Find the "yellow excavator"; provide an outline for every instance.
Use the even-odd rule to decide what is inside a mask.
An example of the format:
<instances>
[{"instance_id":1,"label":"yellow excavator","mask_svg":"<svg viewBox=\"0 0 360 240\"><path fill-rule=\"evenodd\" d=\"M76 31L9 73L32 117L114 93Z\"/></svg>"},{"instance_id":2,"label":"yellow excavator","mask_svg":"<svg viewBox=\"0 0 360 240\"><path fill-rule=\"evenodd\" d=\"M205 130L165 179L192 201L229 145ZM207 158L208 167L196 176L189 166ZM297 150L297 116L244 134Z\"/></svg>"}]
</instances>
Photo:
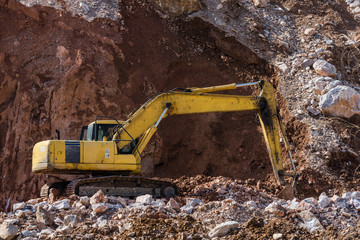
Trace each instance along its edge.
<instances>
[{"instance_id":1,"label":"yellow excavator","mask_svg":"<svg viewBox=\"0 0 360 240\"><path fill-rule=\"evenodd\" d=\"M297 174L290 150L290 146L276 104L273 86L269 82L259 81L258 82L239 84L231 84L201 88L195 88L177 89L159 94L150 99L131 115L127 121L119 121L114 118L110 119L99 119L105 116L100 116L87 126L82 128L80 140L48 140L37 143L33 149L32 172L40 174L92 174L92 177L82 178L66 183L45 184L41 191L41 196L47 196L51 188L63 188L66 195L76 194L82 196L86 195L90 196L101 189L105 194L129 197L133 197L145 194L150 194L156 197L163 196L170 197L178 193L177 187L170 182L140 177L142 161L141 154L155 132L161 120L166 117L172 115L202 113L257 110L274 174L280 185L285 185L284 198L290 198L295 188ZM261 91L259 96L246 96L215 94L210 92L229 90L252 85L260 86ZM280 132L288 152L292 168L288 173L283 170L283 161L280 140ZM284 180L285 175L293 178L291 185Z\"/></svg>"}]
</instances>

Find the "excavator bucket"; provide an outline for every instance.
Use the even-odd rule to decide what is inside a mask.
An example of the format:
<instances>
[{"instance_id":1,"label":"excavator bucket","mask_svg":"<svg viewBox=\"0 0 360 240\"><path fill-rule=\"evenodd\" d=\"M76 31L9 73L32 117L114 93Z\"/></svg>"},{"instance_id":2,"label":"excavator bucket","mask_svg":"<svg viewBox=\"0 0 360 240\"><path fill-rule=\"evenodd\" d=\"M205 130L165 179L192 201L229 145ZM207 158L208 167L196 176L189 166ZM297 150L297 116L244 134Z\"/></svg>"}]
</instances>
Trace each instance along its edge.
<instances>
[{"instance_id":1,"label":"excavator bucket","mask_svg":"<svg viewBox=\"0 0 360 240\"><path fill-rule=\"evenodd\" d=\"M292 186L288 184L288 185L285 186L280 192L277 196L278 198L288 200L293 200L291 199L295 198L295 197L294 193L296 191L294 190L293 186Z\"/></svg>"}]
</instances>

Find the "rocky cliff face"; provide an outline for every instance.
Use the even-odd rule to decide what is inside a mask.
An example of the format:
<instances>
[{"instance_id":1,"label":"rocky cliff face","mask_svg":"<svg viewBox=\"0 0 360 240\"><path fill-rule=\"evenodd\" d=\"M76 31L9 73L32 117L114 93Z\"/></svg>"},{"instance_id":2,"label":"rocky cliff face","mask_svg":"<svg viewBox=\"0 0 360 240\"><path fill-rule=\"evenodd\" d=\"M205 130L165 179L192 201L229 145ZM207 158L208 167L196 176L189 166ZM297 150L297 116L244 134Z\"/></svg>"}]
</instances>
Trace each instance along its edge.
<instances>
[{"instance_id":1,"label":"rocky cliff face","mask_svg":"<svg viewBox=\"0 0 360 240\"><path fill-rule=\"evenodd\" d=\"M263 62L253 66L248 66L240 61L229 59L218 49L210 33L210 27L197 23L193 26L185 23L181 20L175 21L162 18L149 6L142 2L132 2L120 3L119 7L121 16L119 20L96 19L91 22L74 16L65 9L56 9L38 5L28 8L15 1L1 2L1 62L1 104L1 131L1 205L5 209L8 202L23 199L37 194L46 177L36 176L31 173L31 161L32 147L36 142L56 137L54 129L60 129L62 139L78 139L81 127L94 120L95 115L108 115L115 116L119 119L126 119L129 114L156 93L179 87L198 86L208 86L225 83L251 81L254 76L260 79L269 79L272 73ZM269 163L265 160L267 155L260 132L253 118L254 114L237 113L233 114L220 113L197 116L174 117L162 122L156 142L157 146L146 150L156 156L154 160L163 164L157 171L157 176L166 176L203 173L239 177L253 176L261 179L267 173L271 172ZM151 167L155 157L147 157ZM240 93L249 94L253 91L249 89ZM248 168L254 169L255 173L248 174ZM244 140L252 135L256 136L250 141Z\"/></svg>"}]
</instances>

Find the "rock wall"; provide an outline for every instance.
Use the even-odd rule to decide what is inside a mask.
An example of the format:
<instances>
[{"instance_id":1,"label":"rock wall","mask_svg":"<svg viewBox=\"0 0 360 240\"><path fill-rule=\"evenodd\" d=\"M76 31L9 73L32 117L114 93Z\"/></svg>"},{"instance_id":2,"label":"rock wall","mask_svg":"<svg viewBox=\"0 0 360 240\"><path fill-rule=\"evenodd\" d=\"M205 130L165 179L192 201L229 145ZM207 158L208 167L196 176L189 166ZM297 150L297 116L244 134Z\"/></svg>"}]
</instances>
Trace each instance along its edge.
<instances>
[{"instance_id":1,"label":"rock wall","mask_svg":"<svg viewBox=\"0 0 360 240\"><path fill-rule=\"evenodd\" d=\"M48 180L48 176L36 176L31 173L31 161L32 147L36 142L56 137L54 129L60 129L62 139L78 139L81 127L94 120L95 115L111 115L121 119L126 119L128 115L154 94L177 87L208 86L236 82L248 82L255 78L267 80L271 77L272 71L262 62L251 66L226 56L218 49L214 39L210 34L211 26L197 22L193 25L179 20L175 21L160 17L158 13L144 2L133 1L121 2L119 6L121 18L117 20L109 19L93 19L89 22L70 13L67 8L52 8L37 5L28 8L14 1L1 1L0 16L0 86L0 139L1 147L0 162L1 184L0 206L5 210L12 202L36 196L42 184ZM156 175L170 177L176 175L205 173L211 175L223 175L243 178L252 177L263 179L271 170L261 132L254 120L254 113L216 113L205 115L173 117L163 121L153 147L146 150L156 156L147 161L161 162L161 166L155 169ZM250 88L235 92L239 94L251 94L254 90Z\"/></svg>"}]
</instances>

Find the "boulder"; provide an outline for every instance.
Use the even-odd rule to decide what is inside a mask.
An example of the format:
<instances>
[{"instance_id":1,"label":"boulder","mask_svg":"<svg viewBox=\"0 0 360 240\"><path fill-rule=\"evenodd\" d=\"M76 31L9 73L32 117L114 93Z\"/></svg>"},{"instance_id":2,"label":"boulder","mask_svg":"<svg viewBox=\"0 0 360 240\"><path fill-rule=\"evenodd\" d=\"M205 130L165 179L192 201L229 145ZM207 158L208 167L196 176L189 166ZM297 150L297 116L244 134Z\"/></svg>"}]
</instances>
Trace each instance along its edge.
<instances>
[{"instance_id":1,"label":"boulder","mask_svg":"<svg viewBox=\"0 0 360 240\"><path fill-rule=\"evenodd\" d=\"M335 66L331 64L324 60L317 60L313 65L314 70L319 74L323 76L329 77L333 77L336 76L336 70Z\"/></svg>"},{"instance_id":2,"label":"boulder","mask_svg":"<svg viewBox=\"0 0 360 240\"><path fill-rule=\"evenodd\" d=\"M54 224L54 219L53 215L52 215L43 208L40 206L38 206L37 209L36 214L36 218L37 222L45 224L46 226L50 226Z\"/></svg>"},{"instance_id":3,"label":"boulder","mask_svg":"<svg viewBox=\"0 0 360 240\"><path fill-rule=\"evenodd\" d=\"M81 221L81 218L79 216L75 215L68 215L64 217L64 225L74 227L76 227L77 223Z\"/></svg>"},{"instance_id":4,"label":"boulder","mask_svg":"<svg viewBox=\"0 0 360 240\"><path fill-rule=\"evenodd\" d=\"M294 198L294 199L290 201L291 200L287 201L290 202L287 206L287 208L291 210L295 210L298 206L300 202L297 198Z\"/></svg>"},{"instance_id":5,"label":"boulder","mask_svg":"<svg viewBox=\"0 0 360 240\"><path fill-rule=\"evenodd\" d=\"M213 229L210 231L209 236L210 238L221 237L225 235L231 230L235 229L239 227L239 223L235 221L229 221L218 225Z\"/></svg>"},{"instance_id":6,"label":"boulder","mask_svg":"<svg viewBox=\"0 0 360 240\"><path fill-rule=\"evenodd\" d=\"M85 206L88 207L90 204L90 200L88 196L84 196L80 197L80 203Z\"/></svg>"},{"instance_id":7,"label":"boulder","mask_svg":"<svg viewBox=\"0 0 360 240\"><path fill-rule=\"evenodd\" d=\"M308 211L313 211L315 210L315 206L314 205L309 203L302 200L297 206L295 210L299 212L307 210Z\"/></svg>"},{"instance_id":8,"label":"boulder","mask_svg":"<svg viewBox=\"0 0 360 240\"><path fill-rule=\"evenodd\" d=\"M70 207L70 200L68 199L62 199L64 200L57 201L52 204L53 207L58 210L69 209Z\"/></svg>"},{"instance_id":9,"label":"boulder","mask_svg":"<svg viewBox=\"0 0 360 240\"><path fill-rule=\"evenodd\" d=\"M18 233L19 230L18 227L11 223L7 222L3 222L0 226L0 238L3 239L11 239L15 237Z\"/></svg>"},{"instance_id":10,"label":"boulder","mask_svg":"<svg viewBox=\"0 0 360 240\"><path fill-rule=\"evenodd\" d=\"M356 210L360 212L360 200L358 199L354 199L352 202L353 205Z\"/></svg>"},{"instance_id":11,"label":"boulder","mask_svg":"<svg viewBox=\"0 0 360 240\"><path fill-rule=\"evenodd\" d=\"M176 210L176 211L180 209L180 207L176 200L172 198L171 198L166 205L166 208Z\"/></svg>"},{"instance_id":12,"label":"boulder","mask_svg":"<svg viewBox=\"0 0 360 240\"><path fill-rule=\"evenodd\" d=\"M181 212L189 214L193 213L192 212L194 207L190 205L184 205L181 209L180 208Z\"/></svg>"},{"instance_id":13,"label":"boulder","mask_svg":"<svg viewBox=\"0 0 360 240\"><path fill-rule=\"evenodd\" d=\"M105 201L105 198L104 193L100 190L94 194L90 199L90 203L91 205L101 203Z\"/></svg>"},{"instance_id":14,"label":"boulder","mask_svg":"<svg viewBox=\"0 0 360 240\"><path fill-rule=\"evenodd\" d=\"M360 114L360 93L354 89L348 86L338 85L330 90L320 98L319 106L323 113L326 115L349 118L356 114Z\"/></svg>"},{"instance_id":15,"label":"boulder","mask_svg":"<svg viewBox=\"0 0 360 240\"><path fill-rule=\"evenodd\" d=\"M324 208L328 207L331 203L331 199L325 194L327 193L322 193L319 197L318 205L320 208Z\"/></svg>"},{"instance_id":16,"label":"boulder","mask_svg":"<svg viewBox=\"0 0 360 240\"><path fill-rule=\"evenodd\" d=\"M97 204L92 204L92 206L93 212L97 213L101 213L105 212L108 208L108 205L104 203L95 203Z\"/></svg>"},{"instance_id":17,"label":"boulder","mask_svg":"<svg viewBox=\"0 0 360 240\"><path fill-rule=\"evenodd\" d=\"M280 204L276 202L273 202L271 203L266 207L264 211L270 213L271 213L279 217L283 217L284 216L286 211Z\"/></svg>"},{"instance_id":18,"label":"boulder","mask_svg":"<svg viewBox=\"0 0 360 240\"><path fill-rule=\"evenodd\" d=\"M152 203L153 199L152 195L148 194L140 196L139 195L136 199L136 203L141 203L145 205L150 205Z\"/></svg>"},{"instance_id":19,"label":"boulder","mask_svg":"<svg viewBox=\"0 0 360 240\"><path fill-rule=\"evenodd\" d=\"M26 203L24 202L19 202L21 203L17 203L13 204L13 210L15 213L16 210L24 208L26 205Z\"/></svg>"},{"instance_id":20,"label":"boulder","mask_svg":"<svg viewBox=\"0 0 360 240\"><path fill-rule=\"evenodd\" d=\"M299 215L303 221L306 228L306 229L312 233L318 231L323 231L324 229L324 228L321 224L319 220L316 218L314 214L307 210L300 212Z\"/></svg>"},{"instance_id":21,"label":"boulder","mask_svg":"<svg viewBox=\"0 0 360 240\"><path fill-rule=\"evenodd\" d=\"M360 200L360 191L356 191L351 193L351 198L352 200L357 199L355 200Z\"/></svg>"},{"instance_id":22,"label":"boulder","mask_svg":"<svg viewBox=\"0 0 360 240\"><path fill-rule=\"evenodd\" d=\"M244 203L244 204L247 208L249 211L255 211L253 210L257 209L258 206L257 205L254 201L248 201Z\"/></svg>"}]
</instances>

